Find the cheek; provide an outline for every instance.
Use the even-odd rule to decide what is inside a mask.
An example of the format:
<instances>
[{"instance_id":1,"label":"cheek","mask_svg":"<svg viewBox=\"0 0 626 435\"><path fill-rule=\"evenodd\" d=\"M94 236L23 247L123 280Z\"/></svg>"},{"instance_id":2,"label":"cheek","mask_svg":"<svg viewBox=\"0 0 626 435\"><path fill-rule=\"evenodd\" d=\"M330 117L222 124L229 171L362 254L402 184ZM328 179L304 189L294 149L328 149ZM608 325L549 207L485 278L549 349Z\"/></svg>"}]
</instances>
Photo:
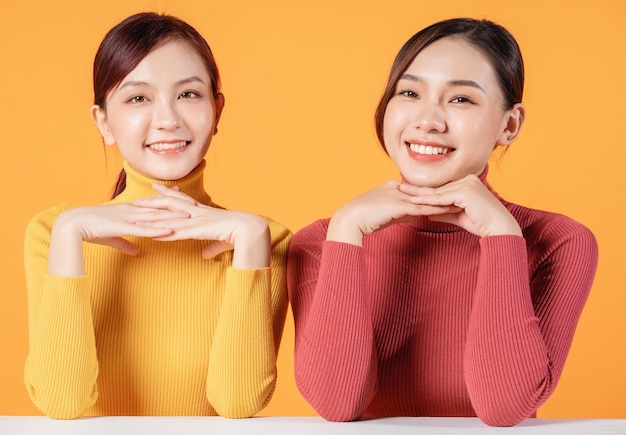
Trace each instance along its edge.
<instances>
[{"instance_id":1,"label":"cheek","mask_svg":"<svg viewBox=\"0 0 626 435\"><path fill-rule=\"evenodd\" d=\"M202 113L198 113L196 117L194 117L195 122L197 126L203 127L210 130L213 126L215 124L215 120L214 115L213 113L201 112Z\"/></svg>"},{"instance_id":2,"label":"cheek","mask_svg":"<svg viewBox=\"0 0 626 435\"><path fill-rule=\"evenodd\" d=\"M121 111L112 116L109 117L109 125L114 136L127 136L131 135L139 130L143 130L150 124L150 118L148 114L140 111L130 111L132 112Z\"/></svg>"},{"instance_id":3,"label":"cheek","mask_svg":"<svg viewBox=\"0 0 626 435\"><path fill-rule=\"evenodd\" d=\"M492 117L482 115L478 116L449 116L447 122L449 130L462 133L465 139L465 140L481 142L488 141L492 141L497 135L497 131L498 125Z\"/></svg>"},{"instance_id":4,"label":"cheek","mask_svg":"<svg viewBox=\"0 0 626 435\"><path fill-rule=\"evenodd\" d=\"M399 160L401 149L404 144L402 140L402 134L404 130L402 120L397 111L393 111L387 110L383 120L383 135L384 147L388 155L397 167L400 162Z\"/></svg>"},{"instance_id":5,"label":"cheek","mask_svg":"<svg viewBox=\"0 0 626 435\"><path fill-rule=\"evenodd\" d=\"M210 108L191 108L185 112L185 119L188 126L192 129L197 132L203 132L205 131L209 133L212 132L215 124L215 112Z\"/></svg>"},{"instance_id":6,"label":"cheek","mask_svg":"<svg viewBox=\"0 0 626 435\"><path fill-rule=\"evenodd\" d=\"M398 137L406 126L408 121L405 111L399 110L393 104L389 104L385 112L383 119L383 135L386 141L388 137L390 140Z\"/></svg>"}]
</instances>

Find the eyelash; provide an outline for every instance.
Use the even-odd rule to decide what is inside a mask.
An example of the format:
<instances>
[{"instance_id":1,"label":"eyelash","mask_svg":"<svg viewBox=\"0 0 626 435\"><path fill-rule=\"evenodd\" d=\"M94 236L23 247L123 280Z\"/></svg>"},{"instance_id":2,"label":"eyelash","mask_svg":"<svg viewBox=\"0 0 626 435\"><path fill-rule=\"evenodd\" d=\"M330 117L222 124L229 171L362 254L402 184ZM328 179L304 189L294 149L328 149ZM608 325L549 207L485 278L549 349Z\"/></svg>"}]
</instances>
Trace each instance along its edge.
<instances>
[{"instance_id":1,"label":"eyelash","mask_svg":"<svg viewBox=\"0 0 626 435\"><path fill-rule=\"evenodd\" d=\"M147 101L147 99L145 96L141 95L137 95L130 98L126 101L129 103L137 104L138 103Z\"/></svg>"},{"instance_id":2,"label":"eyelash","mask_svg":"<svg viewBox=\"0 0 626 435\"><path fill-rule=\"evenodd\" d=\"M473 100L466 96L456 96L450 100L451 103L458 104L468 103L473 105L475 104ZM419 98L419 96L416 92L409 90L405 90L398 92L398 94L399 95L409 98Z\"/></svg>"},{"instance_id":3,"label":"eyelash","mask_svg":"<svg viewBox=\"0 0 626 435\"><path fill-rule=\"evenodd\" d=\"M186 99L199 98L202 96L199 92L190 90L189 91L185 91L180 94L178 98ZM136 104L143 102L149 101L149 100L146 96L142 95L138 95L131 97L126 101L127 103Z\"/></svg>"},{"instance_id":4,"label":"eyelash","mask_svg":"<svg viewBox=\"0 0 626 435\"><path fill-rule=\"evenodd\" d=\"M189 91L185 91L181 93L179 99L180 97L185 98L198 98L202 96L201 94L196 91L190 90Z\"/></svg>"},{"instance_id":5,"label":"eyelash","mask_svg":"<svg viewBox=\"0 0 626 435\"><path fill-rule=\"evenodd\" d=\"M457 96L450 100L451 102L456 103L463 103L476 104L471 99L465 96ZM454 101L456 100L464 100L462 101Z\"/></svg>"}]
</instances>

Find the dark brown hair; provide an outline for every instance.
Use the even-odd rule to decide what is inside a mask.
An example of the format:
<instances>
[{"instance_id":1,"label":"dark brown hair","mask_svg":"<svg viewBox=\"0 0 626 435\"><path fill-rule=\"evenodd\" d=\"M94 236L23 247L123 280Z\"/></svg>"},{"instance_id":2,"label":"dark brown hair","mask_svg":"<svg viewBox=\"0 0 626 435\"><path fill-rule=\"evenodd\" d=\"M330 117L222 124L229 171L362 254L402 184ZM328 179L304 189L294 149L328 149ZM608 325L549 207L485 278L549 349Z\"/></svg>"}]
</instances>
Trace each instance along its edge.
<instances>
[{"instance_id":1,"label":"dark brown hair","mask_svg":"<svg viewBox=\"0 0 626 435\"><path fill-rule=\"evenodd\" d=\"M164 43L173 40L182 40L189 44L198 54L202 58L211 79L212 90L215 96L220 92L220 75L212 52L206 41L196 29L177 17L149 12L143 12L128 17L109 30L101 43L94 59L93 72L94 104L98 105L102 110L106 110L106 98L109 92L119 85L126 76L153 50ZM126 181L125 170L121 170L111 198L115 197L125 189Z\"/></svg>"},{"instance_id":2,"label":"dark brown hair","mask_svg":"<svg viewBox=\"0 0 626 435\"><path fill-rule=\"evenodd\" d=\"M411 37L402 47L394 60L386 86L375 113L375 126L378 139L384 149L383 122L387 104L394 95L397 82L416 57L425 47L442 38L447 37L461 38L469 43L485 54L489 60L499 82L504 98L504 110L510 109L517 103L521 103L522 99L524 82L524 68L522 55L516 40L504 27L488 20L480 20L468 18L455 18L438 22L423 29Z\"/></svg>"}]
</instances>

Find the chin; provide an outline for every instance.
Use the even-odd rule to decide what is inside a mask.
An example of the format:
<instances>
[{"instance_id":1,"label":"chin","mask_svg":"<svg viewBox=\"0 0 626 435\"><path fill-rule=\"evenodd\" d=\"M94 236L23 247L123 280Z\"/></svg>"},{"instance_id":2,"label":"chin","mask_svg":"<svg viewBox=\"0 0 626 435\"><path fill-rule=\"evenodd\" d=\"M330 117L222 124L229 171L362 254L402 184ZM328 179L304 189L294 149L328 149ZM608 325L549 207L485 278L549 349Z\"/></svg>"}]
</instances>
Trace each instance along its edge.
<instances>
[{"instance_id":1,"label":"chin","mask_svg":"<svg viewBox=\"0 0 626 435\"><path fill-rule=\"evenodd\" d=\"M416 170L416 168L409 168L409 170L399 170L403 181L417 187L422 187L437 188L459 179L463 176L458 176L457 171L451 171L447 167L445 171L443 168L420 168Z\"/></svg>"},{"instance_id":2,"label":"chin","mask_svg":"<svg viewBox=\"0 0 626 435\"><path fill-rule=\"evenodd\" d=\"M402 175L403 182L410 184L417 187L428 187L433 188L441 186L446 183L439 180L435 179L432 177L421 177L411 176L407 177Z\"/></svg>"}]
</instances>

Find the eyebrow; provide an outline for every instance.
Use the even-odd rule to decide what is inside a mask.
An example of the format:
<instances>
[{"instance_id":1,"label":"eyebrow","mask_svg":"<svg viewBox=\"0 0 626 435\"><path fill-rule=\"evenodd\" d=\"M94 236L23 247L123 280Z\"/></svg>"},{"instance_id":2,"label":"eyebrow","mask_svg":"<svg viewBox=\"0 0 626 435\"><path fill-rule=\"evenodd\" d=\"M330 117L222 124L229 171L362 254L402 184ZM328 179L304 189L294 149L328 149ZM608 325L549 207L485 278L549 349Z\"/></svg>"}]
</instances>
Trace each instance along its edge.
<instances>
[{"instance_id":1,"label":"eyebrow","mask_svg":"<svg viewBox=\"0 0 626 435\"><path fill-rule=\"evenodd\" d=\"M476 88L486 93L485 89L476 82L471 80L459 79L454 79L456 80L451 80L447 82L449 85L456 86L467 86L471 87ZM403 80L401 79L412 81L422 82L424 80L420 77L413 74L403 73L399 80Z\"/></svg>"},{"instance_id":2,"label":"eyebrow","mask_svg":"<svg viewBox=\"0 0 626 435\"><path fill-rule=\"evenodd\" d=\"M203 84L206 84L204 80L197 76L193 76L177 81L175 85L183 85L188 83L199 82ZM148 86L149 84L148 82L140 81L128 81L119 86L118 90L122 89L126 87L139 86Z\"/></svg>"}]
</instances>

